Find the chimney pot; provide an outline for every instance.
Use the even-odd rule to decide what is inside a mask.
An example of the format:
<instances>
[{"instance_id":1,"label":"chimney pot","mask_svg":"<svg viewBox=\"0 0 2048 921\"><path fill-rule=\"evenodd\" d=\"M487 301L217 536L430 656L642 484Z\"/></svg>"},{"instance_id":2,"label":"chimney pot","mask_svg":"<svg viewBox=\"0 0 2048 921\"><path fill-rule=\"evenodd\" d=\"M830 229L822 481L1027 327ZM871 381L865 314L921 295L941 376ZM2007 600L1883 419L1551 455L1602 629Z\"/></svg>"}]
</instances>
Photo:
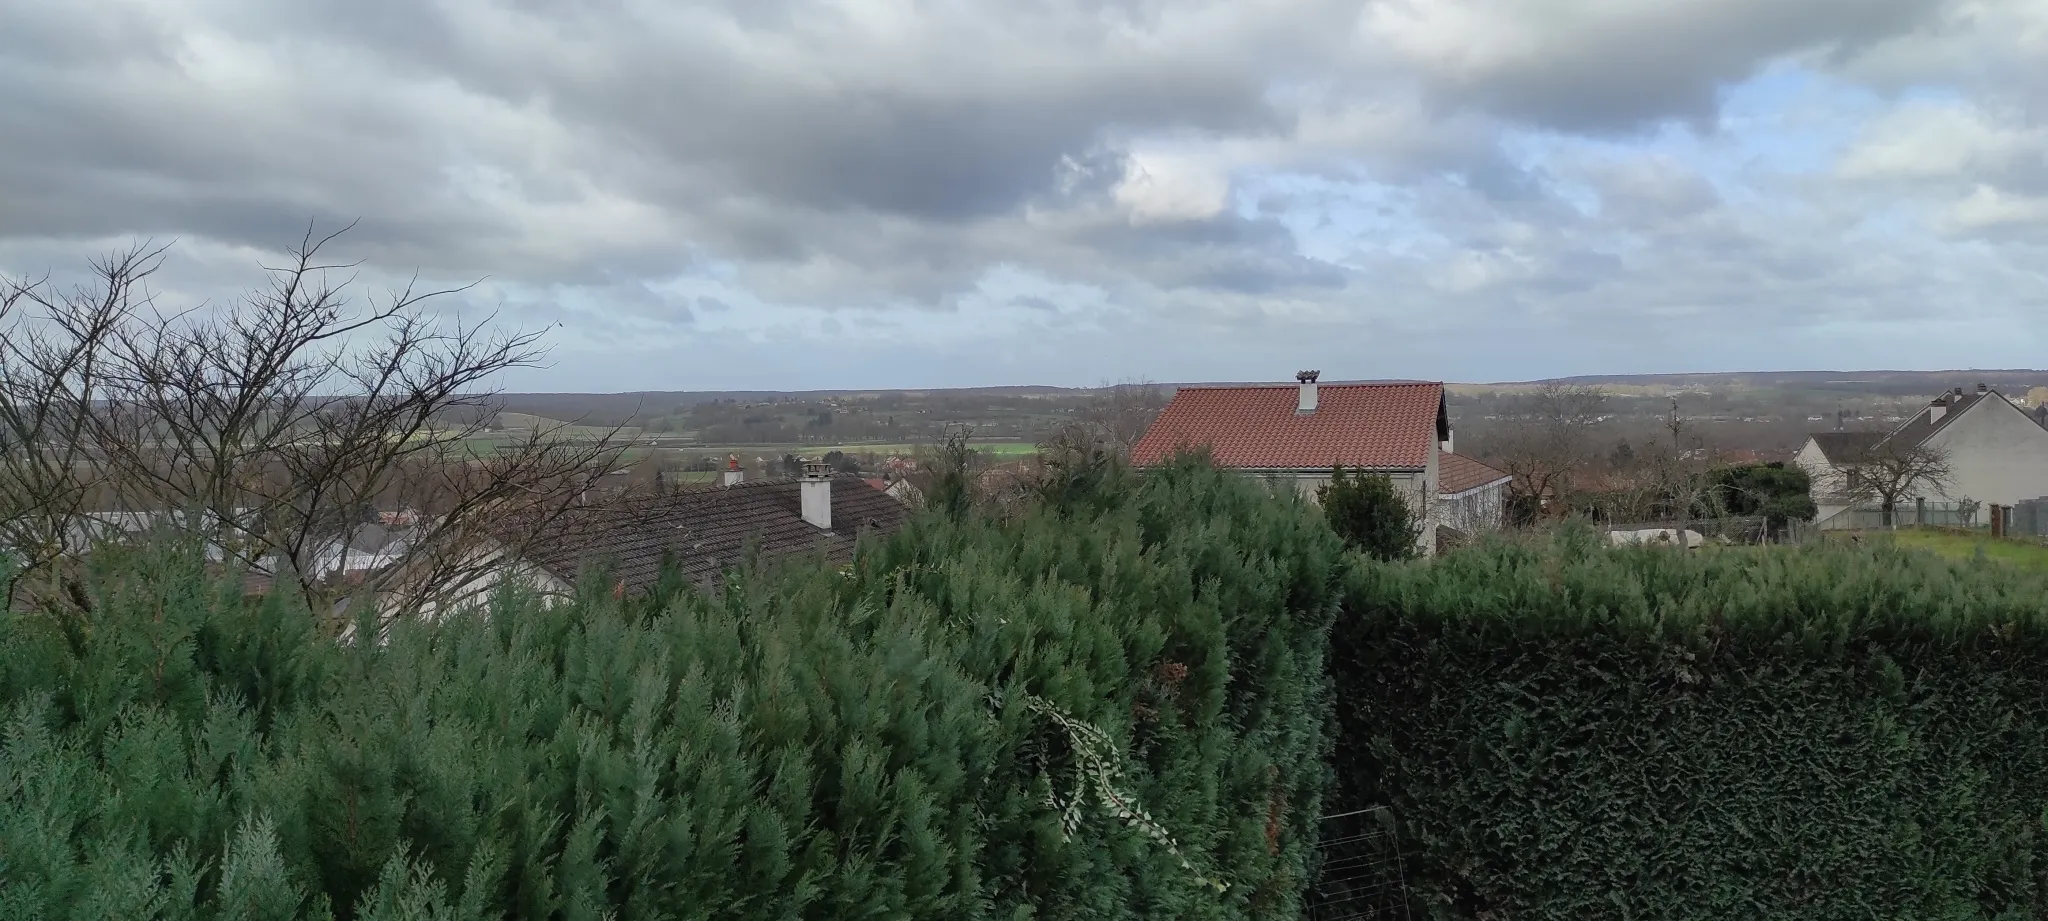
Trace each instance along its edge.
<instances>
[{"instance_id":1,"label":"chimney pot","mask_svg":"<svg viewBox=\"0 0 2048 921\"><path fill-rule=\"evenodd\" d=\"M741 483L744 478L744 473L740 465L740 461L736 454L731 454L728 459L728 465L722 476L722 485L729 487Z\"/></svg>"},{"instance_id":2,"label":"chimney pot","mask_svg":"<svg viewBox=\"0 0 2048 921\"><path fill-rule=\"evenodd\" d=\"M803 520L815 527L826 530L832 529L831 473L832 467L828 464L813 461L804 463L802 477L799 483L800 510Z\"/></svg>"}]
</instances>

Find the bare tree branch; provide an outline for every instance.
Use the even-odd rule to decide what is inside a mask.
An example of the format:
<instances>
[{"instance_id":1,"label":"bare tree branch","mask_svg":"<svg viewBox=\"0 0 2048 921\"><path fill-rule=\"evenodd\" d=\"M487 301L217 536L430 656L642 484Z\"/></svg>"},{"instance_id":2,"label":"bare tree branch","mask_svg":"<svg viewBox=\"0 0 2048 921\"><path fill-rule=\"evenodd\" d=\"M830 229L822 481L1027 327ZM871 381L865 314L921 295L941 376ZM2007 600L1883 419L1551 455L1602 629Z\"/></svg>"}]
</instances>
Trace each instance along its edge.
<instances>
[{"instance_id":1,"label":"bare tree branch","mask_svg":"<svg viewBox=\"0 0 2048 921\"><path fill-rule=\"evenodd\" d=\"M140 246L97 263L94 287L58 293L46 280L18 280L0 287L0 438L36 447L0 459L0 537L30 573L56 573L90 511L130 510L163 519L204 538L223 563L271 574L278 589L295 587L318 613L336 613L346 598L369 597L393 611L417 611L490 555L516 551L492 524L513 511L539 523L581 501L594 481L614 468L624 447L617 428L545 427L509 444L486 433L498 409L493 383L506 370L535 366L545 357L540 336L439 321L429 302L463 288L420 291L416 282L361 307L349 296L350 278L333 284L328 273L355 267L321 255L347 228L319 236L310 227L284 266L270 267L267 284L226 309L159 310L141 286L162 261L164 249ZM378 524L377 511L409 513L403 533L352 565L351 548Z\"/></svg>"},{"instance_id":2,"label":"bare tree branch","mask_svg":"<svg viewBox=\"0 0 2048 921\"><path fill-rule=\"evenodd\" d=\"M1954 476L1949 453L1938 445L1903 444L1887 439L1841 464L1845 495L1854 499L1879 502L1884 527L1894 527L1896 510L1899 500L1924 492L1946 495Z\"/></svg>"},{"instance_id":3,"label":"bare tree branch","mask_svg":"<svg viewBox=\"0 0 2048 921\"><path fill-rule=\"evenodd\" d=\"M1513 488L1524 495L1554 502L1558 508L1567 508L1572 478L1597 455L1596 431L1603 419L1608 394L1597 387L1553 382L1543 384L1533 393L1510 402L1500 417L1490 456L1513 477Z\"/></svg>"}]
</instances>

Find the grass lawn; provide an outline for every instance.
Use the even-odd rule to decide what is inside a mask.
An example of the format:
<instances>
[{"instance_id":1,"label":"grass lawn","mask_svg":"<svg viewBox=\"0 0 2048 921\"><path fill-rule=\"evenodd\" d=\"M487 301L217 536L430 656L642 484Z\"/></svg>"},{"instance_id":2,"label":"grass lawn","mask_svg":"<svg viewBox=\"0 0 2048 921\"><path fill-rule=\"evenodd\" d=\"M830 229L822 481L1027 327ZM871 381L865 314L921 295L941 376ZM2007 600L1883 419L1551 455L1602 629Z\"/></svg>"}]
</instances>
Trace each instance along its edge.
<instances>
[{"instance_id":1,"label":"grass lawn","mask_svg":"<svg viewBox=\"0 0 2048 921\"><path fill-rule=\"evenodd\" d=\"M1859 532L1865 541L1890 540L1900 547L1927 551L1948 559L1962 561L1972 560L1980 550L1989 559L2029 569L2048 571L2048 545L2026 539L1995 539L1984 533L1934 528L1903 528L1893 532L1877 531Z\"/></svg>"}]
</instances>

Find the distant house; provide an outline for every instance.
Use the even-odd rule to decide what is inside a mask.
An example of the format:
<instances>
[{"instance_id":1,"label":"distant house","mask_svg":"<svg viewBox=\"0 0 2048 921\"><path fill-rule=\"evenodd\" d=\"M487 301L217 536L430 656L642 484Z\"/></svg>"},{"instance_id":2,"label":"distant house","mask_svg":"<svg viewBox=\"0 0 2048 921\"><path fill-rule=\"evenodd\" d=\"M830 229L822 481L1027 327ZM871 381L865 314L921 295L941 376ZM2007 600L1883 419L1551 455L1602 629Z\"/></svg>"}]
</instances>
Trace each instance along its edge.
<instances>
[{"instance_id":1,"label":"distant house","mask_svg":"<svg viewBox=\"0 0 2048 921\"><path fill-rule=\"evenodd\" d=\"M866 478L863 482L908 506L916 506L921 500L921 493L905 478L899 476L892 480L887 478Z\"/></svg>"},{"instance_id":2,"label":"distant house","mask_svg":"<svg viewBox=\"0 0 2048 921\"><path fill-rule=\"evenodd\" d=\"M1468 534L1498 530L1503 521L1507 489L1512 480L1511 475L1464 455L1444 451L1439 455L1438 524Z\"/></svg>"},{"instance_id":3,"label":"distant house","mask_svg":"<svg viewBox=\"0 0 2048 921\"><path fill-rule=\"evenodd\" d=\"M1194 385L1180 387L1133 449L1131 462L1140 467L1159 465L1184 448L1207 448L1218 466L1285 483L1311 498L1330 480L1334 466L1356 468L1389 476L1408 499L1422 525L1417 544L1424 554L1435 551L1439 501L1440 456L1451 450L1452 433L1441 382L1372 382L1319 384L1319 372L1304 371L1293 385Z\"/></svg>"},{"instance_id":4,"label":"distant house","mask_svg":"<svg viewBox=\"0 0 2048 921\"><path fill-rule=\"evenodd\" d=\"M1826 528L1830 520L1856 504L1858 465L1871 453L1895 446L1940 448L1946 455L1952 475L1944 488L1924 495L1903 497L1903 501L1969 499L1982 503L2011 504L2048 495L2048 430L2041 421L1986 385L1978 384L1973 394L1957 388L1932 400L1927 406L1891 431L1829 432L1813 434L1795 458L1795 463L1808 472L1818 512L1815 520Z\"/></svg>"},{"instance_id":5,"label":"distant house","mask_svg":"<svg viewBox=\"0 0 2048 921\"><path fill-rule=\"evenodd\" d=\"M728 572L752 560L766 562L818 553L828 563L850 562L857 539L889 534L902 527L910 514L902 503L856 476L831 474L823 464L814 464L803 477L734 480L727 485L693 488L575 508L550 524L545 538L521 541L523 553L494 568L495 577L468 588L462 595L472 598L488 593L502 578L515 578L544 595L566 595L593 568L603 567L619 594L637 594L655 587L667 561L691 584L716 592Z\"/></svg>"},{"instance_id":6,"label":"distant house","mask_svg":"<svg viewBox=\"0 0 2048 921\"><path fill-rule=\"evenodd\" d=\"M1856 504L1851 476L1855 467L1887 433L1877 431L1838 431L1813 433L1794 459L1795 464L1806 471L1811 481L1811 494L1816 504L1816 522L1824 523Z\"/></svg>"}]
</instances>

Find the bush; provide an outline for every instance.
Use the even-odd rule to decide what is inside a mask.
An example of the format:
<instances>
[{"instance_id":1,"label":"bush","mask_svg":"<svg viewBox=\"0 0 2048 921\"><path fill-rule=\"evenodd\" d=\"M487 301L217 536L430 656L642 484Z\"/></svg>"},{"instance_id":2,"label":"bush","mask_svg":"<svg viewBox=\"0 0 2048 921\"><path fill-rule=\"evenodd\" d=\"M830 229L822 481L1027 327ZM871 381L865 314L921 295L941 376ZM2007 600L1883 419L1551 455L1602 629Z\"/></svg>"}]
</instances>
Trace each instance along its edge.
<instances>
[{"instance_id":1,"label":"bush","mask_svg":"<svg viewBox=\"0 0 2048 921\"><path fill-rule=\"evenodd\" d=\"M1318 490L1318 500L1331 526L1349 545L1379 560L1399 560L1414 555L1419 532L1413 511L1387 476L1346 469L1340 466L1334 469L1330 482Z\"/></svg>"},{"instance_id":2,"label":"bush","mask_svg":"<svg viewBox=\"0 0 2048 921\"><path fill-rule=\"evenodd\" d=\"M1599 548L1589 532L1572 532L1556 546L1491 545L1423 566L1380 566L1360 573L1333 642L1333 670L1340 702L1339 783L1348 798L1388 805L1397 817L1417 917L1467 919L1992 919L2048 917L2048 617L2043 579L1986 563L1958 567L1892 550L1836 547L1734 549L1687 555Z\"/></svg>"},{"instance_id":3,"label":"bush","mask_svg":"<svg viewBox=\"0 0 2048 921\"><path fill-rule=\"evenodd\" d=\"M1779 461L1718 468L1710 474L1711 496L1728 512L1735 515L1763 517L1773 533L1783 532L1790 521L1809 521L1816 515L1817 507L1811 496L1810 476L1802 468Z\"/></svg>"},{"instance_id":4,"label":"bush","mask_svg":"<svg viewBox=\"0 0 2048 921\"><path fill-rule=\"evenodd\" d=\"M735 579L723 596L614 601L596 577L581 599L550 609L507 595L482 616L398 628L384 645L342 646L316 638L304 613L278 603L244 604L233 587L207 580L200 555L166 547L100 565L98 619L90 624L26 615L0 617L0 917L249 918L1241 918L1297 915L1326 773L1329 708L1322 667L1345 554L1312 511L1215 472L1184 465L1149 477L1116 501L993 524L972 514L924 517L841 572L810 565Z\"/></svg>"}]
</instances>

